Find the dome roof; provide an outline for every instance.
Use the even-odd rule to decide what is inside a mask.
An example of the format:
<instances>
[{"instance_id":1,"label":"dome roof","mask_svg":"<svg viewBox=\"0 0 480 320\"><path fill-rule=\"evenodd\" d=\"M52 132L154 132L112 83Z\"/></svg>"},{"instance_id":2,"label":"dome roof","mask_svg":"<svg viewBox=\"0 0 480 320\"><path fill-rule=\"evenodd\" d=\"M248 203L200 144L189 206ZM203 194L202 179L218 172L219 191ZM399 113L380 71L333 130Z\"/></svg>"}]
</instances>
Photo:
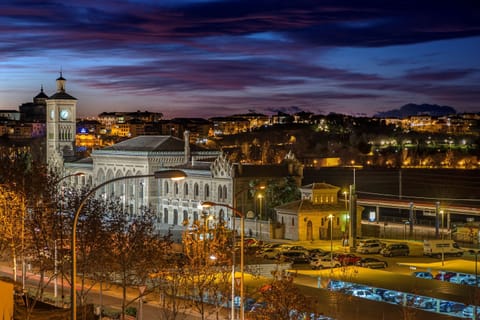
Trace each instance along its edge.
<instances>
[{"instance_id":1,"label":"dome roof","mask_svg":"<svg viewBox=\"0 0 480 320\"><path fill-rule=\"evenodd\" d=\"M43 90L43 85L40 92L41 93L39 93L33 98L36 99L48 99L49 97L45 94Z\"/></svg>"}]
</instances>

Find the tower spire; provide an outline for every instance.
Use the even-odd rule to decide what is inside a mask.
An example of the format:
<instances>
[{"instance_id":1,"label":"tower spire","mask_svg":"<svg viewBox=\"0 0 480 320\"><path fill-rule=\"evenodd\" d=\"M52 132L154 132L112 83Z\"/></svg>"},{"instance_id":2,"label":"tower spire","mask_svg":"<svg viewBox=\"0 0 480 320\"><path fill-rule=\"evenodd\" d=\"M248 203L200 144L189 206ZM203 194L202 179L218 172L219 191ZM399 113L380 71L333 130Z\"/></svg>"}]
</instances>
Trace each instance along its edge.
<instances>
[{"instance_id":1,"label":"tower spire","mask_svg":"<svg viewBox=\"0 0 480 320\"><path fill-rule=\"evenodd\" d=\"M59 78L56 79L57 85L57 92L65 92L65 86L66 80L67 79L63 78L63 74L62 70L60 70L60 74Z\"/></svg>"}]
</instances>

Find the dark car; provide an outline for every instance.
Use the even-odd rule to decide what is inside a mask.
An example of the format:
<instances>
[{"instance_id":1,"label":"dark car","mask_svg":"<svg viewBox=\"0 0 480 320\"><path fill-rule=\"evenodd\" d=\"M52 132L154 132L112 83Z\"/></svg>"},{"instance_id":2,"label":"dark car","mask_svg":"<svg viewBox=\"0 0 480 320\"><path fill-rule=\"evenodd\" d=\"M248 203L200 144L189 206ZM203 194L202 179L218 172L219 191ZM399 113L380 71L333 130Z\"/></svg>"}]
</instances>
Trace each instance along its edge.
<instances>
[{"instance_id":1,"label":"dark car","mask_svg":"<svg viewBox=\"0 0 480 320\"><path fill-rule=\"evenodd\" d=\"M410 253L409 247L407 244L403 243L392 243L390 244L389 244L380 251L381 254L386 257L401 256L408 256Z\"/></svg>"},{"instance_id":2,"label":"dark car","mask_svg":"<svg viewBox=\"0 0 480 320\"><path fill-rule=\"evenodd\" d=\"M296 251L287 251L279 254L277 257L278 260L286 262L291 262L295 264L305 264L310 262L308 255L302 252Z\"/></svg>"},{"instance_id":3,"label":"dark car","mask_svg":"<svg viewBox=\"0 0 480 320\"><path fill-rule=\"evenodd\" d=\"M310 258L316 257L323 256L327 254L327 251L321 250L323 249L315 248L313 249L307 249L309 254Z\"/></svg>"},{"instance_id":4,"label":"dark car","mask_svg":"<svg viewBox=\"0 0 480 320\"><path fill-rule=\"evenodd\" d=\"M359 266L367 268L384 268L388 267L388 263L385 261L380 260L375 258L363 258L357 262L356 265Z\"/></svg>"},{"instance_id":5,"label":"dark car","mask_svg":"<svg viewBox=\"0 0 480 320\"><path fill-rule=\"evenodd\" d=\"M458 302L448 301L440 301L439 310L441 312L449 313L454 312L459 312L465 309L466 305L463 304Z\"/></svg>"}]
</instances>

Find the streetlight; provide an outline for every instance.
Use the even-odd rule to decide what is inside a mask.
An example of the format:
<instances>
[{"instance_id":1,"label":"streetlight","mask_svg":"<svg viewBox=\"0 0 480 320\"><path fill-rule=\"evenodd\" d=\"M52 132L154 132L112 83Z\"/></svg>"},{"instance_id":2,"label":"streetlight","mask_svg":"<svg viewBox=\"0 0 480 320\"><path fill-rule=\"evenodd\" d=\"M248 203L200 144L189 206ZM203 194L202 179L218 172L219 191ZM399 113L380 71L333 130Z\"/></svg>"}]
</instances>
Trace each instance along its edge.
<instances>
[{"instance_id":1,"label":"streetlight","mask_svg":"<svg viewBox=\"0 0 480 320\"><path fill-rule=\"evenodd\" d=\"M207 208L215 206L219 206L224 207L231 210L234 214L234 216L239 216L241 220L240 231L240 270L241 274L240 285L240 319L243 320L245 319L244 314L244 224L244 214L237 209L229 205L225 204L218 203L206 201L201 203L202 207ZM232 277L233 282L235 274L233 272ZM232 298L232 305L234 304L234 300ZM234 219L236 217L231 217ZM234 290L234 287L231 289ZM234 297L234 294L231 295Z\"/></svg>"},{"instance_id":2,"label":"streetlight","mask_svg":"<svg viewBox=\"0 0 480 320\"><path fill-rule=\"evenodd\" d=\"M68 178L76 176L78 177L81 176L85 176L85 173L81 172L75 172L77 173L69 174L58 179L53 181L52 183L53 185L57 185L62 181Z\"/></svg>"},{"instance_id":3,"label":"streetlight","mask_svg":"<svg viewBox=\"0 0 480 320\"><path fill-rule=\"evenodd\" d=\"M444 237L444 211L442 210L440 210L441 218L441 238L443 241ZM442 243L441 250L442 256L441 261L442 259L442 266L444 266L444 247Z\"/></svg>"},{"instance_id":4,"label":"streetlight","mask_svg":"<svg viewBox=\"0 0 480 320\"><path fill-rule=\"evenodd\" d=\"M330 252L331 266L333 266L333 221L334 215L330 214L329 213L328 218L330 221L330 236L331 248ZM331 271L333 271L333 268L331 268Z\"/></svg>"},{"instance_id":5,"label":"streetlight","mask_svg":"<svg viewBox=\"0 0 480 320\"><path fill-rule=\"evenodd\" d=\"M350 214L348 208L348 199L347 201L348 192L345 190L344 192L343 190L345 209L345 224L343 241L342 245L346 246L349 245L349 234Z\"/></svg>"},{"instance_id":6,"label":"streetlight","mask_svg":"<svg viewBox=\"0 0 480 320\"><path fill-rule=\"evenodd\" d=\"M469 253L474 255L475 257L475 286L474 293L473 314L473 318L471 319L477 319L477 304L476 306L477 300L478 280L478 264L477 266L478 260L478 254L480 254L480 251L478 250L468 250Z\"/></svg>"},{"instance_id":7,"label":"streetlight","mask_svg":"<svg viewBox=\"0 0 480 320\"><path fill-rule=\"evenodd\" d=\"M234 304L235 296L235 264L236 257L234 249L232 252L232 269L231 292L232 290L231 299L232 303L231 304L231 320L235 320L235 308ZM244 193L252 189L256 191L259 190L265 190L266 186L262 184L252 187L248 186L243 188L235 192L233 198L233 207L238 209L237 202L237 198ZM236 233L235 222L236 218L232 214L232 243L234 247L236 243ZM243 203L241 208L244 209ZM261 228L261 221L260 223L260 230ZM243 216L242 214L239 216ZM243 237L243 231L242 234ZM256 224L257 226L257 221ZM243 240L242 243L243 245Z\"/></svg>"},{"instance_id":8,"label":"streetlight","mask_svg":"<svg viewBox=\"0 0 480 320\"><path fill-rule=\"evenodd\" d=\"M152 174L119 177L108 180L96 186L89 191L83 198L74 214L72 230L71 241L72 259L71 294L71 320L77 320L76 288L76 277L77 271L76 260L76 230L78 221L81 211L89 197L94 194L98 190L108 184L121 180L135 179L142 178L148 178L153 177L157 179L167 178L176 180L178 179L182 179L186 177L186 172L179 170L166 170L162 171L157 171Z\"/></svg>"},{"instance_id":9,"label":"streetlight","mask_svg":"<svg viewBox=\"0 0 480 320\"><path fill-rule=\"evenodd\" d=\"M58 294L58 277L57 248L57 239L55 239L54 242L54 294L55 302L57 303L56 299ZM86 175L82 172L77 172L75 173L66 175L56 180L51 183L55 186L59 185L62 181L68 178L76 176L82 176ZM62 273L62 305L63 303L63 271ZM60 241L63 250L63 237ZM62 211L62 204L60 204L60 211ZM64 219L60 219L63 227L63 223L62 220ZM60 217L62 217L62 213L60 213ZM62 265L62 271L63 269L63 263ZM63 191L62 193L62 198L63 196ZM63 235L63 232L60 234Z\"/></svg>"}]
</instances>

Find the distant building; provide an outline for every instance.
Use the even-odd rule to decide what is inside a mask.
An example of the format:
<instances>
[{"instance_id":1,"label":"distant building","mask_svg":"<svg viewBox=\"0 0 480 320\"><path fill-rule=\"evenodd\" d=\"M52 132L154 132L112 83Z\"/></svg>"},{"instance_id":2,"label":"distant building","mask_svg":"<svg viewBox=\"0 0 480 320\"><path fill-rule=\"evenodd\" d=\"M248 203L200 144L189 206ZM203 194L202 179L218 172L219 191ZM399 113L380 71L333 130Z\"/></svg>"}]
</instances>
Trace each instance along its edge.
<instances>
[{"instance_id":1,"label":"distant building","mask_svg":"<svg viewBox=\"0 0 480 320\"><path fill-rule=\"evenodd\" d=\"M275 208L277 218L276 222L277 226L276 231L275 238L279 238L304 241L319 240L340 239L348 237L349 217L347 204L343 201L339 201L338 196L341 188L325 183L313 183L300 188L302 195L302 199L279 206ZM356 211L358 216L356 221L362 221L360 220L362 210L359 206ZM357 234L360 234L360 223L357 227Z\"/></svg>"},{"instance_id":2,"label":"distant building","mask_svg":"<svg viewBox=\"0 0 480 320\"><path fill-rule=\"evenodd\" d=\"M26 122L39 122L46 123L46 108L47 102L46 102L49 97L45 94L43 90L43 85L40 92L33 98L33 102L24 103L18 107L21 115L21 121Z\"/></svg>"},{"instance_id":3,"label":"distant building","mask_svg":"<svg viewBox=\"0 0 480 320\"><path fill-rule=\"evenodd\" d=\"M250 122L248 119L236 117L214 117L209 119L213 124L213 132L212 132L214 136L231 135L250 131Z\"/></svg>"},{"instance_id":4,"label":"distant building","mask_svg":"<svg viewBox=\"0 0 480 320\"><path fill-rule=\"evenodd\" d=\"M0 121L5 123L6 122L15 121L19 121L21 117L21 113L19 111L15 110L0 110Z\"/></svg>"}]
</instances>

